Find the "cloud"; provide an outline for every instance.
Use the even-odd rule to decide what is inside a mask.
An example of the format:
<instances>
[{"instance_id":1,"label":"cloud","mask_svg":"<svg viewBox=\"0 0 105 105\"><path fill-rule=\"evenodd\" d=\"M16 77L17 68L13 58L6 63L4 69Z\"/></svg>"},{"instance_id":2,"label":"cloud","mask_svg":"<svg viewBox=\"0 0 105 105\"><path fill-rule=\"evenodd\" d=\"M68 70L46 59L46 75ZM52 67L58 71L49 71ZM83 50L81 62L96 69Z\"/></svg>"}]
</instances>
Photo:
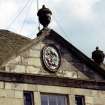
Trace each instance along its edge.
<instances>
[{"instance_id":1,"label":"cloud","mask_svg":"<svg viewBox=\"0 0 105 105\"><path fill-rule=\"evenodd\" d=\"M59 22L62 27L62 29L56 29L57 31L61 33L61 35L67 39L72 43L75 45L84 52L85 52L86 55L90 56L91 52L97 45L104 49L105 49L105 39L104 41L105 33L105 12L104 14L105 8L105 1L103 0L70 0L66 2L64 1L66 0L63 0L57 4L52 4L52 6L54 5L54 8L51 9L54 10L53 15L57 18L58 22L56 20L56 26L60 27L59 24ZM65 33L63 31L64 29ZM66 36L65 34L66 32Z\"/></svg>"},{"instance_id":2,"label":"cloud","mask_svg":"<svg viewBox=\"0 0 105 105\"><path fill-rule=\"evenodd\" d=\"M36 5L33 4L36 4L36 1L33 2L32 0L0 0L0 28L5 29L7 29L20 34L30 37L34 37L32 35L32 33L38 32L36 30L38 29L36 28L38 23L37 22L38 18L37 20L36 11L37 13ZM26 4L28 1L28 5L26 5ZM25 4L26 6L25 8ZM35 35L34 36L35 38Z\"/></svg>"},{"instance_id":3,"label":"cloud","mask_svg":"<svg viewBox=\"0 0 105 105\"><path fill-rule=\"evenodd\" d=\"M92 16L92 9L91 11L93 2L89 2L89 0L72 0L72 8L71 6L72 10L72 13L73 15L78 17L82 19L89 19L90 17L91 14Z\"/></svg>"},{"instance_id":4,"label":"cloud","mask_svg":"<svg viewBox=\"0 0 105 105\"><path fill-rule=\"evenodd\" d=\"M17 6L15 2L14 1L14 0L9 1L11 0L1 0L0 3L0 28L5 28L10 20L13 16L17 9Z\"/></svg>"},{"instance_id":5,"label":"cloud","mask_svg":"<svg viewBox=\"0 0 105 105\"><path fill-rule=\"evenodd\" d=\"M69 1L61 0L40 0L39 3L39 9L44 4L49 8L51 9L53 13L52 20L50 27L52 28L59 33L68 40L75 45L89 56L90 56L90 52L98 45L102 48L105 49L105 13L105 1L103 0L67 0ZM32 38L36 37L36 33L38 32L38 26L37 9L37 5L36 1L32 1L32 4L27 6L24 10L17 18L12 24L11 26L7 27L13 20L19 12L24 6L28 0L0 0L0 28L5 28L17 33L24 35L28 37ZM31 3L31 0L29 0L30 1Z\"/></svg>"}]
</instances>

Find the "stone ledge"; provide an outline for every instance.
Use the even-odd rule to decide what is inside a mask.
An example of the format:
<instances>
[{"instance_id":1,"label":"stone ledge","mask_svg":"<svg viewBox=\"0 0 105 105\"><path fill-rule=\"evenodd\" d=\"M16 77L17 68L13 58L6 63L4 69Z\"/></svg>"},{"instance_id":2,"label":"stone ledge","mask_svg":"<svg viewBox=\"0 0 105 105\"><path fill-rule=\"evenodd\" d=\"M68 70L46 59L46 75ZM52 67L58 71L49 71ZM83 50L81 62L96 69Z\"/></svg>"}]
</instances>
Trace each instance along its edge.
<instances>
[{"instance_id":1,"label":"stone ledge","mask_svg":"<svg viewBox=\"0 0 105 105\"><path fill-rule=\"evenodd\" d=\"M105 90L105 81L101 81L87 80L81 80L66 78L65 76L65 78L53 76L43 75L45 76L39 75L28 74L16 73L12 73L0 72L0 81L11 82L23 83L34 84L46 85L53 86L59 86L68 87L81 88L88 89L101 90Z\"/></svg>"}]
</instances>

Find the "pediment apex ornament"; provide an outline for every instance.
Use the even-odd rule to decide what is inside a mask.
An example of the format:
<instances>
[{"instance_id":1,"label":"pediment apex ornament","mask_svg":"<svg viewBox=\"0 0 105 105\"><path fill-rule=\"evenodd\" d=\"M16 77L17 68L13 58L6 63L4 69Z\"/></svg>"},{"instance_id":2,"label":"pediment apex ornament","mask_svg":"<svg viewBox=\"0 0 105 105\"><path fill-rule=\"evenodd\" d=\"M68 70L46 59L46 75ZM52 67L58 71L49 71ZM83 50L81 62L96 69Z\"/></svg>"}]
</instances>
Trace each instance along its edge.
<instances>
[{"instance_id":1,"label":"pediment apex ornament","mask_svg":"<svg viewBox=\"0 0 105 105\"><path fill-rule=\"evenodd\" d=\"M41 9L40 8L37 14L37 15L39 19L40 24L43 25L43 28L49 27L48 26L51 20L51 17L52 13L50 9L45 7L45 5L43 5Z\"/></svg>"}]
</instances>

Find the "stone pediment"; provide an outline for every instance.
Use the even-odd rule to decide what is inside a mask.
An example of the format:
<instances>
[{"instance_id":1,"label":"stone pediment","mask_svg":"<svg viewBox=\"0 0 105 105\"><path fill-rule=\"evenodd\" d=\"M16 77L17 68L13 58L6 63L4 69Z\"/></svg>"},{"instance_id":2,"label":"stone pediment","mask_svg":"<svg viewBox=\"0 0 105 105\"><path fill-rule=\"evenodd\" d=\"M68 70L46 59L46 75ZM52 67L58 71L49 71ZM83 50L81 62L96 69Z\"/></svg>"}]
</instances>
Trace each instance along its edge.
<instances>
[{"instance_id":1,"label":"stone pediment","mask_svg":"<svg viewBox=\"0 0 105 105\"><path fill-rule=\"evenodd\" d=\"M5 71L7 72L24 73L32 74L45 75L51 75L59 77L64 77L73 78L78 79L76 78L83 79L90 79L101 80L103 79L105 74L102 68L101 68L92 61L80 51L58 34L55 31L51 30L45 30L41 32L40 32L37 38L34 39L29 43L25 46L18 50L17 53L12 56L7 62L5 61L2 66L3 67L5 67Z\"/></svg>"}]
</instances>

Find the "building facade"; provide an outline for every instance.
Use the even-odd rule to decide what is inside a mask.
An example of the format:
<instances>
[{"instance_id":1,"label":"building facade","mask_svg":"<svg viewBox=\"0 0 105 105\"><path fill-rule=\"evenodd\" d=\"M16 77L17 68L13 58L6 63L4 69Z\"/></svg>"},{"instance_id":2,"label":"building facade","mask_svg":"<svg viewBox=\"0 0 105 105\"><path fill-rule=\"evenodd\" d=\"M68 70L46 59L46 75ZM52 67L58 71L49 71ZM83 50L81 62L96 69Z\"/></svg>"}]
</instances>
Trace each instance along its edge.
<instances>
[{"instance_id":1,"label":"building facade","mask_svg":"<svg viewBox=\"0 0 105 105\"><path fill-rule=\"evenodd\" d=\"M0 105L55 105L104 105L105 103L105 70L95 63L89 58L67 41L54 31L49 29L50 30L45 30L41 31L35 39L30 39L5 30L1 30L0 33L0 50L1 48L0 57Z\"/></svg>"}]
</instances>

